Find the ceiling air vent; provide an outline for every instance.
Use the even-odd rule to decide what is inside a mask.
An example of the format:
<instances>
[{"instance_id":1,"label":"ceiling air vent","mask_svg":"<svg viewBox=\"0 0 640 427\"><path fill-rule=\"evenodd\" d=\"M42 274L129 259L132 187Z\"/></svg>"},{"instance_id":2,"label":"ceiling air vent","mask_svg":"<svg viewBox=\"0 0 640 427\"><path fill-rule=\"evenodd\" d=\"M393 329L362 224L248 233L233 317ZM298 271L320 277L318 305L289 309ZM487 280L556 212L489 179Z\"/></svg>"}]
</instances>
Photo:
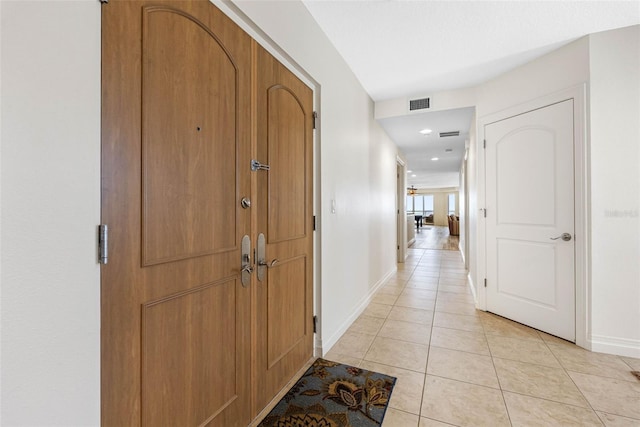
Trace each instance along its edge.
<instances>
[{"instance_id":1,"label":"ceiling air vent","mask_svg":"<svg viewBox=\"0 0 640 427\"><path fill-rule=\"evenodd\" d=\"M420 99L410 100L409 104L410 108L410 111L418 110L422 109L426 109L430 108L430 98L424 98Z\"/></svg>"},{"instance_id":2,"label":"ceiling air vent","mask_svg":"<svg viewBox=\"0 0 640 427\"><path fill-rule=\"evenodd\" d=\"M449 132L441 132L439 135L439 137L448 137L459 136L460 132L458 131L453 131Z\"/></svg>"}]
</instances>

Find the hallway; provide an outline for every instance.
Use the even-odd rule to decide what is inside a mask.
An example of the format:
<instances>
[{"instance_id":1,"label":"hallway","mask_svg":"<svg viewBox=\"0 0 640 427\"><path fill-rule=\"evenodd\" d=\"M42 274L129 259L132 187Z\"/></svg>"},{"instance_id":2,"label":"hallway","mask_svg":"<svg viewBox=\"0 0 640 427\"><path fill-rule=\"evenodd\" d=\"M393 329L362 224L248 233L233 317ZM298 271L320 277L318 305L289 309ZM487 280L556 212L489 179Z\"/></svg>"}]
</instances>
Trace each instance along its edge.
<instances>
[{"instance_id":1,"label":"hallway","mask_svg":"<svg viewBox=\"0 0 640 427\"><path fill-rule=\"evenodd\" d=\"M372 302L325 357L333 360L398 377L383 427L478 426L585 425L640 425L640 384L629 371L640 370L640 360L586 351L570 343L492 314L475 310L459 251L425 249L434 238L436 228L419 233L406 261L376 294Z\"/></svg>"},{"instance_id":2,"label":"hallway","mask_svg":"<svg viewBox=\"0 0 640 427\"><path fill-rule=\"evenodd\" d=\"M458 250L459 242L459 236L451 236L448 227L444 226L425 225L416 229L415 242L409 246L413 249L432 249L456 251Z\"/></svg>"}]
</instances>

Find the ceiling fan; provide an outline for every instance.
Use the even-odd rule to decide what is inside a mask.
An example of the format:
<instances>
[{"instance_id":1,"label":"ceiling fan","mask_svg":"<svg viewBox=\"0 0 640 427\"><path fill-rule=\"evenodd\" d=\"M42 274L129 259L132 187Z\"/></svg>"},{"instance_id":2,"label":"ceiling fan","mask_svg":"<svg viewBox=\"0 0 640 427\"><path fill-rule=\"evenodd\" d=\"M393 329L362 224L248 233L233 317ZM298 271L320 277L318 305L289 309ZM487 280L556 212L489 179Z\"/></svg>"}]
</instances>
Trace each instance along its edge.
<instances>
[{"instance_id":1,"label":"ceiling fan","mask_svg":"<svg viewBox=\"0 0 640 427\"><path fill-rule=\"evenodd\" d=\"M417 189L413 184L411 187L407 187L408 195L415 195L417 191Z\"/></svg>"}]
</instances>

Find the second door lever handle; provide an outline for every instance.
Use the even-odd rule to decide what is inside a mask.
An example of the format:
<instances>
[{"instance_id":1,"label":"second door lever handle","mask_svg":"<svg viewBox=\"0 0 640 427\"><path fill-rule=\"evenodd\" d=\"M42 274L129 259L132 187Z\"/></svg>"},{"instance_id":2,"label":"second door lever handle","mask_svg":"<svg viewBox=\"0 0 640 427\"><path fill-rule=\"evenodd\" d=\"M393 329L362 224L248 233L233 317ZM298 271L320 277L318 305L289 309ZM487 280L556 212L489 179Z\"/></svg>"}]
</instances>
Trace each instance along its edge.
<instances>
[{"instance_id":1,"label":"second door lever handle","mask_svg":"<svg viewBox=\"0 0 640 427\"><path fill-rule=\"evenodd\" d=\"M269 268L274 267L280 261L277 259L275 259L270 262L266 262L265 260L259 260L258 263L259 266L265 266Z\"/></svg>"},{"instance_id":2,"label":"second door lever handle","mask_svg":"<svg viewBox=\"0 0 640 427\"><path fill-rule=\"evenodd\" d=\"M249 286L251 279L251 275L253 271L253 267L251 265L251 244L250 237L246 235L242 237L241 246L241 264L240 268L241 276L241 282L243 287Z\"/></svg>"}]
</instances>

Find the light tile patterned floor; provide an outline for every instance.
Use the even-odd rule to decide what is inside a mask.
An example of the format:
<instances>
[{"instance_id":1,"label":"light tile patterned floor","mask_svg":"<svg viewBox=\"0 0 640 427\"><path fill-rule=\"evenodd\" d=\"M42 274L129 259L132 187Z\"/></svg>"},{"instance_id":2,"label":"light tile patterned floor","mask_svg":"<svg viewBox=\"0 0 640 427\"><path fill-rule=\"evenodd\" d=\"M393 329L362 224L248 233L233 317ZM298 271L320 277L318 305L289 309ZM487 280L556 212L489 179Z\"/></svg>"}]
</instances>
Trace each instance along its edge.
<instances>
[{"instance_id":1,"label":"light tile patterned floor","mask_svg":"<svg viewBox=\"0 0 640 427\"><path fill-rule=\"evenodd\" d=\"M392 375L398 378L383 427L478 426L602 426L640 426L640 383L629 371L640 368L640 360L589 352L565 341L497 316L475 310L472 297L466 285L466 274L460 254L455 251L410 248L408 262L398 265L398 271L378 292L370 305L325 357L329 359Z\"/></svg>"}]
</instances>

